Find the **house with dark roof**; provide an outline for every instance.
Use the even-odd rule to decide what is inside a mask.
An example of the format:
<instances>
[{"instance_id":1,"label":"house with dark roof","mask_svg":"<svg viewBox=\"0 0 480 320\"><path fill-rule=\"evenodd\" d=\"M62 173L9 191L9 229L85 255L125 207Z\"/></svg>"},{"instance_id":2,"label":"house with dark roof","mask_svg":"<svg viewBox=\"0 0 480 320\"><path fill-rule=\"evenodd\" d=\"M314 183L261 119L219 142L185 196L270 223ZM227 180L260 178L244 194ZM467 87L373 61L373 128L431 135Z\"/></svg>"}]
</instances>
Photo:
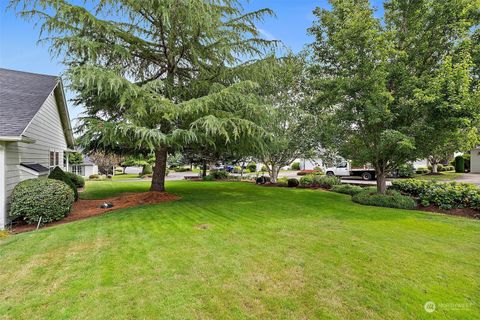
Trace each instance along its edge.
<instances>
[{"instance_id":1,"label":"house with dark roof","mask_svg":"<svg viewBox=\"0 0 480 320\"><path fill-rule=\"evenodd\" d=\"M4 229L8 219L8 206L10 197L15 185L24 180L34 178L46 178L53 167L58 166L69 172L68 153L73 152L74 140L62 82L60 77L9 70L0 68L0 229Z\"/></svg>"}]
</instances>

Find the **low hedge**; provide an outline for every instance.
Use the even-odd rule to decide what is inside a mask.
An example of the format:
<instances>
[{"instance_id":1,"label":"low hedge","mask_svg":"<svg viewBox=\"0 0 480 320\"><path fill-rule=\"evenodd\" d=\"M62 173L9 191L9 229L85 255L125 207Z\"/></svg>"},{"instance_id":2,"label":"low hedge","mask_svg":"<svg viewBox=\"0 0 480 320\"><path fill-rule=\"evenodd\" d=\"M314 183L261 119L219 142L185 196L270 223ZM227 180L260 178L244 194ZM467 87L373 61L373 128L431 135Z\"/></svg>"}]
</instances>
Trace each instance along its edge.
<instances>
[{"instance_id":1,"label":"low hedge","mask_svg":"<svg viewBox=\"0 0 480 320\"><path fill-rule=\"evenodd\" d=\"M298 171L297 174L298 176L313 175L323 175L323 172L320 170L301 170L303 171Z\"/></svg>"},{"instance_id":2,"label":"low hedge","mask_svg":"<svg viewBox=\"0 0 480 320\"><path fill-rule=\"evenodd\" d=\"M480 188L471 184L451 182L452 183L441 183L433 181L429 181L410 179L405 180L396 180L392 182L392 188L405 193L419 198L420 202L423 206L428 206L432 204L444 209L465 208L480 209Z\"/></svg>"},{"instance_id":3,"label":"low hedge","mask_svg":"<svg viewBox=\"0 0 480 320\"><path fill-rule=\"evenodd\" d=\"M332 191L338 193L347 194L352 196L365 190L361 186L346 184L342 184L340 185L334 185L331 190Z\"/></svg>"},{"instance_id":4,"label":"low hedge","mask_svg":"<svg viewBox=\"0 0 480 320\"><path fill-rule=\"evenodd\" d=\"M83 177L69 172L65 172L65 173L67 176L74 184L77 188L83 188L85 185L85 181Z\"/></svg>"},{"instance_id":5,"label":"low hedge","mask_svg":"<svg viewBox=\"0 0 480 320\"><path fill-rule=\"evenodd\" d=\"M62 181L72 188L71 189L74 193L74 200L77 201L78 199L78 191L76 186L74 183L61 168L57 166L50 173L48 177L49 179L53 179L57 180Z\"/></svg>"},{"instance_id":6,"label":"low hedge","mask_svg":"<svg viewBox=\"0 0 480 320\"><path fill-rule=\"evenodd\" d=\"M336 185L342 184L341 183L340 178L333 176L308 175L301 177L299 182L302 187L319 187L329 189Z\"/></svg>"},{"instance_id":7,"label":"low hedge","mask_svg":"<svg viewBox=\"0 0 480 320\"><path fill-rule=\"evenodd\" d=\"M74 194L70 186L62 181L51 179L30 179L18 183L13 190L10 211L10 216L15 217L20 217L29 224L38 223L41 217L41 224L43 224L62 219L70 213L74 199Z\"/></svg>"},{"instance_id":8,"label":"low hedge","mask_svg":"<svg viewBox=\"0 0 480 320\"><path fill-rule=\"evenodd\" d=\"M229 175L228 172L227 172L223 170L212 170L211 172L210 170L210 175L216 180L224 180L228 179Z\"/></svg>"},{"instance_id":9,"label":"low hedge","mask_svg":"<svg viewBox=\"0 0 480 320\"><path fill-rule=\"evenodd\" d=\"M426 174L430 172L430 170L426 167L418 167L415 172L418 174Z\"/></svg>"},{"instance_id":10,"label":"low hedge","mask_svg":"<svg viewBox=\"0 0 480 320\"><path fill-rule=\"evenodd\" d=\"M299 180L295 178L291 178L287 180L287 187L290 187L291 188L299 186Z\"/></svg>"},{"instance_id":11,"label":"low hedge","mask_svg":"<svg viewBox=\"0 0 480 320\"><path fill-rule=\"evenodd\" d=\"M364 205L384 207L404 209L408 209L410 210L416 208L416 203L414 199L408 196L402 195L398 191L392 190L388 190L386 195L377 193L376 190L368 189L352 196L352 200L357 203Z\"/></svg>"}]
</instances>

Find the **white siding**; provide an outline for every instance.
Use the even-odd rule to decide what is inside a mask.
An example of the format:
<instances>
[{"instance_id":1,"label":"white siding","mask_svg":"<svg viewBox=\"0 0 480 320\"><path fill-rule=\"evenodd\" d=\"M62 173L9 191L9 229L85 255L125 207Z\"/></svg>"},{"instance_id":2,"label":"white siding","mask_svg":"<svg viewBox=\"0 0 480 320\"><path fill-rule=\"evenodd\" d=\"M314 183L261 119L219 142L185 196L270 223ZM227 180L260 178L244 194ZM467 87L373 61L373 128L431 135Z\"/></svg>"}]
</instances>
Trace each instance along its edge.
<instances>
[{"instance_id":1,"label":"white siding","mask_svg":"<svg viewBox=\"0 0 480 320\"><path fill-rule=\"evenodd\" d=\"M6 145L6 170L5 174L6 182L6 195L8 199L13 189L18 182L36 177L20 169L20 162L31 162L38 163L49 168L49 151L55 151L59 152L59 166L63 168L63 152L67 149L67 145L55 97L52 92L25 130L23 135L36 141L34 143L14 142L8 142Z\"/></svg>"},{"instance_id":2,"label":"white siding","mask_svg":"<svg viewBox=\"0 0 480 320\"><path fill-rule=\"evenodd\" d=\"M0 230L4 229L5 227L6 220L7 206L6 201L5 182L5 144L4 142L0 142Z\"/></svg>"},{"instance_id":3,"label":"white siding","mask_svg":"<svg viewBox=\"0 0 480 320\"><path fill-rule=\"evenodd\" d=\"M480 173L480 148L475 149L471 150L471 167L470 169L471 173Z\"/></svg>"}]
</instances>

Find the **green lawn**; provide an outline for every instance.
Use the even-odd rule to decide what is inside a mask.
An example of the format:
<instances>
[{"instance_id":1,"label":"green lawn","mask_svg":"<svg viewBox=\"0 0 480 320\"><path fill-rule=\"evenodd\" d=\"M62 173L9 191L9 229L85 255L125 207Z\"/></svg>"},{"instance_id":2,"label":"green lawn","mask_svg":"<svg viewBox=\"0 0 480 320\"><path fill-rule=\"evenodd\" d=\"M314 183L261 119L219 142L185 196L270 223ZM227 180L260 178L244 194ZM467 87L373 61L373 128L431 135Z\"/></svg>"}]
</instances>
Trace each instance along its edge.
<instances>
[{"instance_id":1,"label":"green lawn","mask_svg":"<svg viewBox=\"0 0 480 320\"><path fill-rule=\"evenodd\" d=\"M480 312L480 222L463 218L409 211L360 206L351 202L348 196L323 191L264 187L242 183L190 182L181 181L168 183L168 190L183 197L180 201L115 211L99 217L0 239L0 318L13 319L310 319L477 319ZM123 191L142 191L148 189L149 182L89 182L81 198L97 198L115 195ZM425 312L423 306L428 301L436 302L437 310L431 314Z\"/></svg>"},{"instance_id":2,"label":"green lawn","mask_svg":"<svg viewBox=\"0 0 480 320\"><path fill-rule=\"evenodd\" d=\"M459 178L464 174L461 173L457 173L452 171L450 172L441 172L437 175L421 174L417 174L412 178L423 180L433 180L438 181L455 180Z\"/></svg>"}]
</instances>

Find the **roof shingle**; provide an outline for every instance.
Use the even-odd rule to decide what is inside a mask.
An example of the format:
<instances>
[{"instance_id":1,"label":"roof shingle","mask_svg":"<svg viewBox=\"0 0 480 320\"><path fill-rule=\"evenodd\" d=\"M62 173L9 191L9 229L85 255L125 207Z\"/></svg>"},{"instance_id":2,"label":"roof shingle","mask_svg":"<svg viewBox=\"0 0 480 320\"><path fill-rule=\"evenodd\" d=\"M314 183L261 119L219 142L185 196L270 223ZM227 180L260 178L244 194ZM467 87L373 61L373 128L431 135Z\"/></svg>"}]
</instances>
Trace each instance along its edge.
<instances>
[{"instance_id":1,"label":"roof shingle","mask_svg":"<svg viewBox=\"0 0 480 320\"><path fill-rule=\"evenodd\" d=\"M0 68L0 136L20 136L26 127L35 115L58 83L58 77L54 76L30 73Z\"/></svg>"}]
</instances>

